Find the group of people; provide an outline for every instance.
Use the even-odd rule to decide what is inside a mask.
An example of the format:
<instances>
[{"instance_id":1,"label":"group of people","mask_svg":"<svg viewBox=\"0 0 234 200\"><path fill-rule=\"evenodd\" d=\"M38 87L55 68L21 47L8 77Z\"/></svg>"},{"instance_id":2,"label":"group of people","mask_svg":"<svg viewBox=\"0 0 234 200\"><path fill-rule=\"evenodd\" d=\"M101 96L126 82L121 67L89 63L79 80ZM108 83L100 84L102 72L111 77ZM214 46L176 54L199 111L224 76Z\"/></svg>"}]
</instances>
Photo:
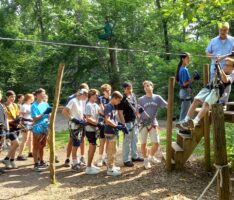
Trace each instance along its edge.
<instances>
[{"instance_id":1,"label":"group of people","mask_svg":"<svg viewBox=\"0 0 234 200\"><path fill-rule=\"evenodd\" d=\"M66 159L64 165L74 170L79 171L85 166L85 174L98 174L103 165L107 165L107 175L114 176L121 175L121 169L115 165L116 153L116 144L118 135L121 131L124 135L123 140L122 157L123 165L127 167L133 167L135 162L143 162L143 166L147 169L151 168L151 164L161 162L156 156L159 146L160 141L159 132L159 125L156 117L158 108L167 108L167 102L159 95L153 93L154 86L151 81L146 80L143 83L145 94L138 99L133 92L132 84L129 82L123 82L123 94L117 90L112 93L112 89L110 85L106 83L101 86L101 95L97 89L90 89L86 83L81 84L76 93L69 97L62 113L68 120L69 138L67 146ZM190 53L182 53L179 62L176 73L176 78L180 87L179 96L181 103L180 121L176 124L181 134L190 134L210 108L214 104L218 102L224 104L227 102L231 89L231 84L234 80L234 60L227 56L221 56L231 53L234 49L234 38L228 35L229 27L229 23L222 23L219 30L219 36L213 39L209 44L206 50L207 56L212 58L209 84L200 91L194 98L192 103L192 85L195 80L199 80L200 76L197 72L191 78L188 68L190 57ZM16 96L13 91L6 91L6 102L0 104L0 132L1 144L4 139L10 140L10 147L6 156L1 162L8 168L17 168L15 161L16 152L19 146L18 161L27 159L22 154L26 141L34 141L29 143L29 157L33 156L34 162L34 171L40 171L47 166L44 160L44 148L47 142L49 117L52 109L47 102L48 98L44 89L40 88L32 94L26 94L22 104L22 96L17 100L18 104L14 103ZM192 119L195 109L200 104L202 104L202 108L194 119ZM87 163L85 157L85 137L89 144L88 150ZM99 139L98 159L94 161L94 157L97 146L97 139ZM138 136L141 144L141 157L137 148ZM147 150L148 136L151 140L151 150ZM18 138L20 132L23 136L20 144ZM78 148L81 152L81 156L78 160ZM2 97L2 93L0 93L0 101Z\"/></svg>"}]
</instances>

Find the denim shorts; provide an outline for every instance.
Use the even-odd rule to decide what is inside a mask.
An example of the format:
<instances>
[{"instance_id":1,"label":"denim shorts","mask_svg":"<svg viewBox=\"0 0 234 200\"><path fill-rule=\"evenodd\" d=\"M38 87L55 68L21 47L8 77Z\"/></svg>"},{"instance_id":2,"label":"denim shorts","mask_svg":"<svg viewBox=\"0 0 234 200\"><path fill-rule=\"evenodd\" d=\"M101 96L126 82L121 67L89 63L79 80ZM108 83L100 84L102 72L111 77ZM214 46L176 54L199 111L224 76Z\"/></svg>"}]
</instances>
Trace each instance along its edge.
<instances>
[{"instance_id":1,"label":"denim shorts","mask_svg":"<svg viewBox=\"0 0 234 200\"><path fill-rule=\"evenodd\" d=\"M211 105L215 104L219 99L219 90L217 89L211 89L211 90L207 88L203 88L195 97L195 99L197 99L201 101L202 102L206 102L211 108Z\"/></svg>"}]
</instances>

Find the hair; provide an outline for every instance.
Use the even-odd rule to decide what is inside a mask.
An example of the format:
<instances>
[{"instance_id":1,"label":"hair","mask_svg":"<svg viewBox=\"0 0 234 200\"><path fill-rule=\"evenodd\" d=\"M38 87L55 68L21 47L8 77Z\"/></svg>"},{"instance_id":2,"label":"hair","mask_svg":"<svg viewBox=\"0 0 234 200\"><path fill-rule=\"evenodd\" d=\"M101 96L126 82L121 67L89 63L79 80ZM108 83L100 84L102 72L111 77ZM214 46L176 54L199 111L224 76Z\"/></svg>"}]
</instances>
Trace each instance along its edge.
<instances>
[{"instance_id":1,"label":"hair","mask_svg":"<svg viewBox=\"0 0 234 200\"><path fill-rule=\"evenodd\" d=\"M24 98L24 102L26 102L30 99L33 99L34 97L34 95L29 93L25 95Z\"/></svg>"},{"instance_id":2,"label":"hair","mask_svg":"<svg viewBox=\"0 0 234 200\"><path fill-rule=\"evenodd\" d=\"M22 94L17 94L16 98L17 102L21 97L25 96Z\"/></svg>"},{"instance_id":3,"label":"hair","mask_svg":"<svg viewBox=\"0 0 234 200\"><path fill-rule=\"evenodd\" d=\"M79 86L78 90L85 89L89 90L89 87L87 83L81 83Z\"/></svg>"},{"instance_id":4,"label":"hair","mask_svg":"<svg viewBox=\"0 0 234 200\"><path fill-rule=\"evenodd\" d=\"M143 82L143 86L146 84L148 84L152 86L153 88L154 86L154 85L152 81L146 80Z\"/></svg>"},{"instance_id":5,"label":"hair","mask_svg":"<svg viewBox=\"0 0 234 200\"><path fill-rule=\"evenodd\" d=\"M184 52L180 54L180 60L177 67L176 72L176 81L179 82L179 75L180 67L182 66L183 60L184 59L191 54L188 54L190 53Z\"/></svg>"},{"instance_id":6,"label":"hair","mask_svg":"<svg viewBox=\"0 0 234 200\"><path fill-rule=\"evenodd\" d=\"M6 97L13 96L14 95L15 96L16 95L14 91L12 90L8 90L6 93Z\"/></svg>"},{"instance_id":7,"label":"hair","mask_svg":"<svg viewBox=\"0 0 234 200\"><path fill-rule=\"evenodd\" d=\"M90 89L88 93L88 98L89 98L94 95L99 95L99 91L95 89Z\"/></svg>"},{"instance_id":8,"label":"hair","mask_svg":"<svg viewBox=\"0 0 234 200\"><path fill-rule=\"evenodd\" d=\"M229 23L227 22L220 22L222 23L218 23L218 25L219 29L224 28L225 28L229 29L230 27Z\"/></svg>"},{"instance_id":9,"label":"hair","mask_svg":"<svg viewBox=\"0 0 234 200\"><path fill-rule=\"evenodd\" d=\"M40 88L36 90L34 94L36 97L38 94L42 94L41 93L46 91L42 88Z\"/></svg>"},{"instance_id":10,"label":"hair","mask_svg":"<svg viewBox=\"0 0 234 200\"><path fill-rule=\"evenodd\" d=\"M132 87L132 84L129 82L124 82L123 84L123 88Z\"/></svg>"},{"instance_id":11,"label":"hair","mask_svg":"<svg viewBox=\"0 0 234 200\"><path fill-rule=\"evenodd\" d=\"M111 90L112 89L111 85L107 84L103 84L101 87L102 92L106 91L107 90Z\"/></svg>"},{"instance_id":12,"label":"hair","mask_svg":"<svg viewBox=\"0 0 234 200\"><path fill-rule=\"evenodd\" d=\"M112 98L118 99L122 99L123 97L123 95L118 91L114 91L112 94L111 98L114 99Z\"/></svg>"}]
</instances>

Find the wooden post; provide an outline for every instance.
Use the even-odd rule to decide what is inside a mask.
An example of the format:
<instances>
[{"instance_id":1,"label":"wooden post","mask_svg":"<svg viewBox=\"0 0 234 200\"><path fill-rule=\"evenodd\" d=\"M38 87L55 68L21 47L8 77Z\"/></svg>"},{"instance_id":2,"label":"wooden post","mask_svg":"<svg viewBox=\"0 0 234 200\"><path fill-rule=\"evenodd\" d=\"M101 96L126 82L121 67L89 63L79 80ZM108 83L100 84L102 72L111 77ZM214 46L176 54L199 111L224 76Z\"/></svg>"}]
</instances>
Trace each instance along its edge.
<instances>
[{"instance_id":1,"label":"wooden post","mask_svg":"<svg viewBox=\"0 0 234 200\"><path fill-rule=\"evenodd\" d=\"M172 157L172 151L171 147L172 143L172 131L173 115L173 111L174 97L174 93L175 77L170 77L168 85L168 99L167 116L167 128L166 145L166 169L169 171L173 170L172 169L172 165L171 161Z\"/></svg>"},{"instance_id":2,"label":"wooden post","mask_svg":"<svg viewBox=\"0 0 234 200\"><path fill-rule=\"evenodd\" d=\"M211 171L211 167L210 150L210 128L209 111L204 117L204 137L205 159L205 166L207 171ZM209 65L207 64L205 64L203 70L203 83L205 87L209 81Z\"/></svg>"},{"instance_id":3,"label":"wooden post","mask_svg":"<svg viewBox=\"0 0 234 200\"><path fill-rule=\"evenodd\" d=\"M55 127L55 122L57 110L59 103L61 88L63 74L65 65L64 64L60 64L59 66L56 83L55 88L55 92L53 104L53 108L50 119L49 132L49 139L50 157L50 181L53 185L54 184L56 183L55 170L55 130L54 125Z\"/></svg>"},{"instance_id":4,"label":"wooden post","mask_svg":"<svg viewBox=\"0 0 234 200\"><path fill-rule=\"evenodd\" d=\"M216 105L212 105L212 120L213 124L214 140L214 149L215 161L216 165L223 166L227 165L228 164L227 159L226 143L225 132L224 119L223 106L218 104L214 104ZM218 174L218 179L217 183L219 200L231 200L230 181L229 167L224 167L222 170L223 183L221 188L220 185L220 178Z\"/></svg>"}]
</instances>

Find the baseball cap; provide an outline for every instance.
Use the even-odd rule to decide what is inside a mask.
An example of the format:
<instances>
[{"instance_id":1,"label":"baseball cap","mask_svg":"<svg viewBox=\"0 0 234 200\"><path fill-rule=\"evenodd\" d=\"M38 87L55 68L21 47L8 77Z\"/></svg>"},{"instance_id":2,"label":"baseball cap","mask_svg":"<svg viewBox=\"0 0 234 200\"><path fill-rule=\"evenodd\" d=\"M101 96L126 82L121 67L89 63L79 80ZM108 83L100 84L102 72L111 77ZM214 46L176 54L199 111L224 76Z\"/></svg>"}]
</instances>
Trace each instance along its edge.
<instances>
[{"instance_id":1,"label":"baseball cap","mask_svg":"<svg viewBox=\"0 0 234 200\"><path fill-rule=\"evenodd\" d=\"M78 94L84 95L82 94L88 94L88 90L84 88L82 90L81 88L78 92Z\"/></svg>"}]
</instances>

